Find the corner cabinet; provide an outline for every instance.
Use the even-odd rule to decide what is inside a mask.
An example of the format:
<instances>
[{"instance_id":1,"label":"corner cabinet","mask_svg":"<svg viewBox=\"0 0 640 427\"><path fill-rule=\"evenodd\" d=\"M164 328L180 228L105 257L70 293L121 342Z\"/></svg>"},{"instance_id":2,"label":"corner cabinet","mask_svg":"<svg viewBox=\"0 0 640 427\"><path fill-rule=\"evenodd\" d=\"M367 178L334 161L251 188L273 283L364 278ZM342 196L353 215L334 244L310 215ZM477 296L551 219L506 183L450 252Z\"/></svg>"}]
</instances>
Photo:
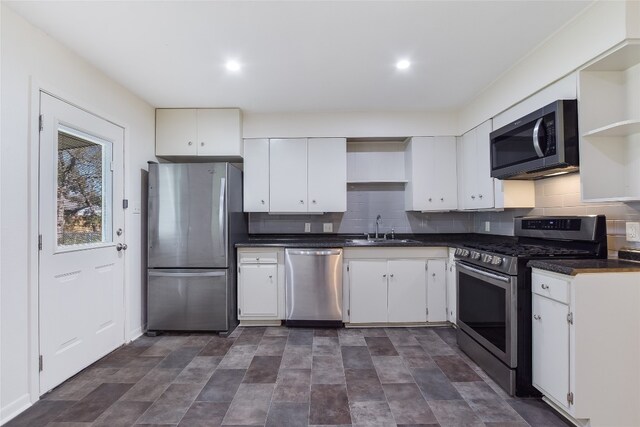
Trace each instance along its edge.
<instances>
[{"instance_id":1,"label":"corner cabinet","mask_svg":"<svg viewBox=\"0 0 640 427\"><path fill-rule=\"evenodd\" d=\"M346 212L346 138L289 138L287 139L246 139L244 143L245 147L244 184L244 212L303 213L336 212Z\"/></svg>"},{"instance_id":2,"label":"corner cabinet","mask_svg":"<svg viewBox=\"0 0 640 427\"><path fill-rule=\"evenodd\" d=\"M227 157L243 157L241 111L237 109L156 109L156 155L160 157L179 158L194 156Z\"/></svg>"},{"instance_id":3,"label":"corner cabinet","mask_svg":"<svg viewBox=\"0 0 640 427\"><path fill-rule=\"evenodd\" d=\"M408 142L405 153L405 169L408 179L405 189L405 209L409 211L445 211L456 210L458 206L456 163L456 137L411 137Z\"/></svg>"},{"instance_id":4,"label":"corner cabinet","mask_svg":"<svg viewBox=\"0 0 640 427\"><path fill-rule=\"evenodd\" d=\"M238 318L242 324L279 324L284 314L284 292L283 249L239 248L238 253Z\"/></svg>"},{"instance_id":5,"label":"corner cabinet","mask_svg":"<svg viewBox=\"0 0 640 427\"><path fill-rule=\"evenodd\" d=\"M445 266L446 248L345 248L345 304L347 316L345 322L355 324L424 324L428 322L446 322L446 285Z\"/></svg>"},{"instance_id":6,"label":"corner cabinet","mask_svg":"<svg viewBox=\"0 0 640 427\"><path fill-rule=\"evenodd\" d=\"M568 276L533 268L532 281L532 353L533 385L543 393L545 401L574 421L577 425L604 426L640 426L640 365L640 315L637 308L640 304L640 273L629 272L621 273L591 273Z\"/></svg>"},{"instance_id":7,"label":"corner cabinet","mask_svg":"<svg viewBox=\"0 0 640 427\"><path fill-rule=\"evenodd\" d=\"M489 135L492 129L491 119L461 136L458 141L458 205L461 210L489 209L494 207L494 180L490 175L490 152Z\"/></svg>"},{"instance_id":8,"label":"corner cabinet","mask_svg":"<svg viewBox=\"0 0 640 427\"><path fill-rule=\"evenodd\" d=\"M640 101L640 41L626 42L592 62L579 72L579 110L581 195L584 202L635 201L640 200Z\"/></svg>"},{"instance_id":9,"label":"corner cabinet","mask_svg":"<svg viewBox=\"0 0 640 427\"><path fill-rule=\"evenodd\" d=\"M499 180L491 177L490 151L490 133L492 129L492 121L488 120L458 138L457 157L458 205L459 210L498 210L510 208L535 208L535 187L533 181L506 180Z\"/></svg>"}]
</instances>

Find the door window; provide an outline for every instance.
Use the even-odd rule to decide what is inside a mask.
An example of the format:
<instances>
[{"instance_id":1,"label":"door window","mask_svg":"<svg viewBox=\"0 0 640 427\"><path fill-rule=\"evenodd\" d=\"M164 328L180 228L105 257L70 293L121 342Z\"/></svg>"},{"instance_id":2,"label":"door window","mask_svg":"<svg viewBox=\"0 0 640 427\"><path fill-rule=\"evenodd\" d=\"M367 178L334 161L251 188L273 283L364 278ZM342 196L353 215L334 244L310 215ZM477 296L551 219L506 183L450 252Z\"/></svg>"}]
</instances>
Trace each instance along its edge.
<instances>
[{"instance_id":1,"label":"door window","mask_svg":"<svg viewBox=\"0 0 640 427\"><path fill-rule=\"evenodd\" d=\"M58 129L57 142L57 200L56 225L57 247L61 249L69 249L76 246L108 243L112 242L112 221L110 217L112 198L111 159L112 143L65 126L60 125Z\"/></svg>"}]
</instances>

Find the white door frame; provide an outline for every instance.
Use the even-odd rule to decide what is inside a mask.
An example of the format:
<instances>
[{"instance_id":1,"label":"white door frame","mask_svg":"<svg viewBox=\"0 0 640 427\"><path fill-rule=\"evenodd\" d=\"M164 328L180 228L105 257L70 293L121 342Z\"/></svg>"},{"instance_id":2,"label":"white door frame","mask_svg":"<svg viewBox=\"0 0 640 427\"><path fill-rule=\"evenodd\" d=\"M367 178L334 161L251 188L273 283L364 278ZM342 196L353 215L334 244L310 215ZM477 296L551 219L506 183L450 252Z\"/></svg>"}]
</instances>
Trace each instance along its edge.
<instances>
[{"instance_id":1,"label":"white door frame","mask_svg":"<svg viewBox=\"0 0 640 427\"><path fill-rule=\"evenodd\" d=\"M113 118L111 114L105 114L98 108L90 102L78 98L58 89L51 85L41 82L32 76L30 82L29 139L29 204L28 208L29 218L28 265L29 269L28 276L28 348L29 392L31 405L40 399L39 368L39 252L38 245L39 223L39 155L40 135L39 126L40 104L40 91L44 92L124 129L123 166L123 195L127 198L128 171L126 165L128 155L129 127L125 121ZM129 332L129 268L126 251L123 258L124 317L123 321L124 333L124 344L131 339ZM127 213L125 210L124 221L124 226L127 231ZM114 200L114 204L122 202Z\"/></svg>"}]
</instances>

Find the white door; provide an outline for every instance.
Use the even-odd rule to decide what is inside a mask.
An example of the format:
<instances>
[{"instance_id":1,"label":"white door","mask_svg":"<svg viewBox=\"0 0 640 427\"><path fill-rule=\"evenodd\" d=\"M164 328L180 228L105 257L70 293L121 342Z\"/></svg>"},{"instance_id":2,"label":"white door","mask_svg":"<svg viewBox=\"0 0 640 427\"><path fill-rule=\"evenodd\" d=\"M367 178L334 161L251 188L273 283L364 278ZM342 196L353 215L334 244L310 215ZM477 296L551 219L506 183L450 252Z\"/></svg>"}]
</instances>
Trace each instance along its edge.
<instances>
[{"instance_id":1,"label":"white door","mask_svg":"<svg viewBox=\"0 0 640 427\"><path fill-rule=\"evenodd\" d=\"M388 298L388 322L425 322L427 318L426 311L426 303L425 260L390 260L388 263L389 279Z\"/></svg>"},{"instance_id":2,"label":"white door","mask_svg":"<svg viewBox=\"0 0 640 427\"><path fill-rule=\"evenodd\" d=\"M447 312L446 308L447 304L446 273L446 260L442 259L427 260L427 296L428 318L428 322L445 322L447 319Z\"/></svg>"},{"instance_id":3,"label":"white door","mask_svg":"<svg viewBox=\"0 0 640 427\"><path fill-rule=\"evenodd\" d=\"M270 212L307 212L307 139L270 139Z\"/></svg>"},{"instance_id":4,"label":"white door","mask_svg":"<svg viewBox=\"0 0 640 427\"><path fill-rule=\"evenodd\" d=\"M124 342L124 280L123 267L125 246L117 250L117 244L124 244L123 179L123 149L124 129L47 94L41 92L40 105L43 126L40 135L39 213L39 231L42 241L39 262L39 328L40 350L43 366L40 376L40 393L43 394L117 347Z\"/></svg>"},{"instance_id":5,"label":"white door","mask_svg":"<svg viewBox=\"0 0 640 427\"><path fill-rule=\"evenodd\" d=\"M239 315L241 318L254 317L272 317L277 318L278 314L278 295L277 264L244 264L240 267L239 284L239 290L240 310Z\"/></svg>"},{"instance_id":6,"label":"white door","mask_svg":"<svg viewBox=\"0 0 640 427\"><path fill-rule=\"evenodd\" d=\"M244 139L244 212L269 212L269 139Z\"/></svg>"},{"instance_id":7,"label":"white door","mask_svg":"<svg viewBox=\"0 0 640 427\"><path fill-rule=\"evenodd\" d=\"M562 404L568 409L567 396L569 392L570 353L569 338L570 333L567 318L570 308L566 305L548 298L533 293L532 298L532 379L533 385Z\"/></svg>"},{"instance_id":8,"label":"white door","mask_svg":"<svg viewBox=\"0 0 640 427\"><path fill-rule=\"evenodd\" d=\"M308 143L308 212L345 212L347 203L346 186L346 176L347 172L346 159L346 138L309 138Z\"/></svg>"},{"instance_id":9,"label":"white door","mask_svg":"<svg viewBox=\"0 0 640 427\"><path fill-rule=\"evenodd\" d=\"M387 314L387 260L359 260L349 262L350 304L350 321L353 323L386 323L388 319Z\"/></svg>"}]
</instances>

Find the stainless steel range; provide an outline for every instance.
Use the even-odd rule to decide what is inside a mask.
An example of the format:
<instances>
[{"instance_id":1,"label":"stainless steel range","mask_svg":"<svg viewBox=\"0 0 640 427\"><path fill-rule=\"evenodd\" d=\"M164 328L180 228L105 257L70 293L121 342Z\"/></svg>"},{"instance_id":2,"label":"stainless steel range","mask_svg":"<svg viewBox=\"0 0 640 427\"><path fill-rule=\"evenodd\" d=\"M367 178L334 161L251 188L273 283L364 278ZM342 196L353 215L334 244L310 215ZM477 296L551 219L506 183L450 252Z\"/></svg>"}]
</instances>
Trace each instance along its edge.
<instances>
[{"instance_id":1,"label":"stainless steel range","mask_svg":"<svg viewBox=\"0 0 640 427\"><path fill-rule=\"evenodd\" d=\"M511 395L524 396L540 395L531 385L531 269L525 266L530 259L545 259L607 258L606 221L603 215L597 216L515 217L514 230L516 240L498 243L468 244L456 250L458 300L457 305L458 345L501 386Z\"/></svg>"}]
</instances>

